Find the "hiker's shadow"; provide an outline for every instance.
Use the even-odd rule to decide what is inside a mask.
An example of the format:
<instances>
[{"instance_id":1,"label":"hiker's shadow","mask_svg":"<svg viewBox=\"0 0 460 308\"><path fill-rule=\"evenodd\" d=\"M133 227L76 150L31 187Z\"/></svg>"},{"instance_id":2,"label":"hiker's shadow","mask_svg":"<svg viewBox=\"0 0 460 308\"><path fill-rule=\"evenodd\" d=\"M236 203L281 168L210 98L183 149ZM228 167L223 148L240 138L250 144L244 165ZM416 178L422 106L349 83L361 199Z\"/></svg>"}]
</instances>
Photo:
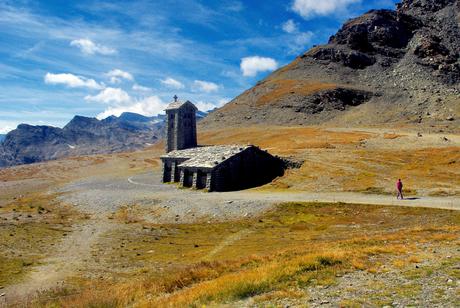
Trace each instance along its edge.
<instances>
[{"instance_id":1,"label":"hiker's shadow","mask_svg":"<svg viewBox=\"0 0 460 308\"><path fill-rule=\"evenodd\" d=\"M404 198L404 200L418 200L421 198L417 197L412 197L408 198Z\"/></svg>"}]
</instances>

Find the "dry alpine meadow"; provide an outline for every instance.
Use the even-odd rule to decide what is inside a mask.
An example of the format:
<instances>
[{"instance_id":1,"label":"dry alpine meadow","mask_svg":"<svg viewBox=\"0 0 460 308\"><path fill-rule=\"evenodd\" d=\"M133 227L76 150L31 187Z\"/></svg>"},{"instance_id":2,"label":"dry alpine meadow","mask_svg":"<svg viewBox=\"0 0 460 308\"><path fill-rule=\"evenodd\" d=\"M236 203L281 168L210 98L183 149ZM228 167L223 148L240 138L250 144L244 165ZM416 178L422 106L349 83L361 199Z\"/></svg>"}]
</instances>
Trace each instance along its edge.
<instances>
[{"instance_id":1,"label":"dry alpine meadow","mask_svg":"<svg viewBox=\"0 0 460 308\"><path fill-rule=\"evenodd\" d=\"M0 307L56 308L309 307L460 308L460 0L298 0L280 1L206 0L0 1Z\"/></svg>"},{"instance_id":2,"label":"dry alpine meadow","mask_svg":"<svg viewBox=\"0 0 460 308\"><path fill-rule=\"evenodd\" d=\"M453 307L460 305L460 243L459 180L460 144L458 135L418 134L409 128L395 131L381 128L357 129L314 127L269 127L254 126L244 129L202 131L199 135L200 144L255 143L273 153L302 163L267 185L244 191L214 193L180 188L174 184L162 184L159 157L162 152L162 143L138 152L69 158L43 163L6 168L0 171L0 295L0 304L6 306L59 307L358 307L406 306ZM393 189L394 178L405 177L408 200L396 200Z\"/></svg>"}]
</instances>

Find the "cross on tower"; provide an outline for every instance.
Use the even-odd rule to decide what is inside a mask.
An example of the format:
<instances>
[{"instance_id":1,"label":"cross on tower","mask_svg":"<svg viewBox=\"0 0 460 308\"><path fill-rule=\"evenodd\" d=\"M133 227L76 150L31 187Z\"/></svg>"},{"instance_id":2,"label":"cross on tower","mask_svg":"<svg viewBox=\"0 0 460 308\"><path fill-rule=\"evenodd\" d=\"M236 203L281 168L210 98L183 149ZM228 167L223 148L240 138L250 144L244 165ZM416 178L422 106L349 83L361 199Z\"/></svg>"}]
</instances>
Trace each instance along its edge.
<instances>
[{"instance_id":1,"label":"cross on tower","mask_svg":"<svg viewBox=\"0 0 460 308\"><path fill-rule=\"evenodd\" d=\"M174 102L177 102L178 96L176 95L172 98L174 98Z\"/></svg>"}]
</instances>

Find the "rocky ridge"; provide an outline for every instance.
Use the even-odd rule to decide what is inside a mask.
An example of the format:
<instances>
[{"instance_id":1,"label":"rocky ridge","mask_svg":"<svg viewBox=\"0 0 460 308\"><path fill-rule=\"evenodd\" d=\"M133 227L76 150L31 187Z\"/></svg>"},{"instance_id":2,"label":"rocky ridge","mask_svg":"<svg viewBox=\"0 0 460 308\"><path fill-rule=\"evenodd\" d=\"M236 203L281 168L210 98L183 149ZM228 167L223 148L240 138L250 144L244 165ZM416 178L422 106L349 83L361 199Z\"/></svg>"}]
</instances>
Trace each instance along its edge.
<instances>
[{"instance_id":1,"label":"rocky ridge","mask_svg":"<svg viewBox=\"0 0 460 308\"><path fill-rule=\"evenodd\" d=\"M119 117L111 116L102 120L80 116L76 116L63 128L47 126L34 126L26 124L21 124L14 130L8 133L0 146L0 167L31 163L55 159L64 157L91 154L109 153L141 149L156 142L162 137L164 121L163 116L147 117L132 113L124 113Z\"/></svg>"},{"instance_id":2,"label":"rocky ridge","mask_svg":"<svg viewBox=\"0 0 460 308\"><path fill-rule=\"evenodd\" d=\"M201 128L217 128L227 126L241 126L257 124L301 125L324 124L354 126L380 124L408 123L425 127L441 125L451 130L460 127L460 25L460 4L458 0L405 0L393 10L372 10L345 23L339 31L329 39L327 44L314 47L298 57L290 64L278 70L221 108L209 114L201 124Z\"/></svg>"}]
</instances>

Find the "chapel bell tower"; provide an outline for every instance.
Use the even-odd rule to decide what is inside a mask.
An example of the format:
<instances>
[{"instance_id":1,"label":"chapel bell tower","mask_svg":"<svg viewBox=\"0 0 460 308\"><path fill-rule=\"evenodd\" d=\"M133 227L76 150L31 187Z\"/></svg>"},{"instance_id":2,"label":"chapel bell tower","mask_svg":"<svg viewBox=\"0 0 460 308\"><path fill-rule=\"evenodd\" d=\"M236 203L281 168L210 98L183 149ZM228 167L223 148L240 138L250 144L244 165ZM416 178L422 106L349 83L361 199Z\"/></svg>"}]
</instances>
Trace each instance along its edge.
<instances>
[{"instance_id":1,"label":"chapel bell tower","mask_svg":"<svg viewBox=\"0 0 460 308\"><path fill-rule=\"evenodd\" d=\"M197 107L188 100L184 102L179 101L177 95L174 96L174 101L169 104L166 109L166 136L165 149L167 153L176 150L181 150L196 147L197 145L196 122L196 115Z\"/></svg>"}]
</instances>

